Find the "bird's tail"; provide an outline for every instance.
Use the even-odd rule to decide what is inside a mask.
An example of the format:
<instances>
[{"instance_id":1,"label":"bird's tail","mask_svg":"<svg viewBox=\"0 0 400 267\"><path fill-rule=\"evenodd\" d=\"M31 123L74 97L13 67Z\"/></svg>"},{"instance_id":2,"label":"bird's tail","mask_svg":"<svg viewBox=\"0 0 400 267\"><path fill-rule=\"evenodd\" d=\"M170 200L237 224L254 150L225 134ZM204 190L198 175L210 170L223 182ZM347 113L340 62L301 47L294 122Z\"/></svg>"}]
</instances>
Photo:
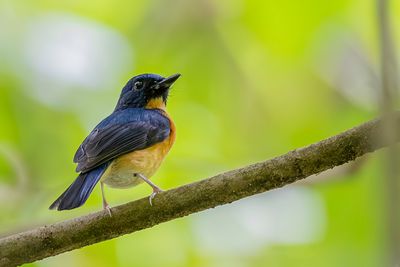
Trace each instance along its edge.
<instances>
[{"instance_id":1,"label":"bird's tail","mask_svg":"<svg viewBox=\"0 0 400 267\"><path fill-rule=\"evenodd\" d=\"M88 172L84 173L80 173L76 179L51 205L48 209L67 210L73 209L83 205L86 201L93 189L100 179L102 175L108 166L108 162L103 164Z\"/></svg>"}]
</instances>

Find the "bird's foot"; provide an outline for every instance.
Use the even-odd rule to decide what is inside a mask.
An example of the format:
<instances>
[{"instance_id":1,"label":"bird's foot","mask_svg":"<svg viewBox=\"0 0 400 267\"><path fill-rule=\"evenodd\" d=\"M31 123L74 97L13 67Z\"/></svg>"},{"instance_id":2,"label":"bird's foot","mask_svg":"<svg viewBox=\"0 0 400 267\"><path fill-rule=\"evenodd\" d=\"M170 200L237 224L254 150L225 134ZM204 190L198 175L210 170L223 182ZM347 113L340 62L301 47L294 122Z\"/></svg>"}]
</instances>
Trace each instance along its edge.
<instances>
[{"instance_id":1,"label":"bird's foot","mask_svg":"<svg viewBox=\"0 0 400 267\"><path fill-rule=\"evenodd\" d=\"M101 190L102 196L103 210L106 210L108 213L111 218L112 216L111 210L106 200L104 192L104 184L105 183L101 182Z\"/></svg>"},{"instance_id":2,"label":"bird's foot","mask_svg":"<svg viewBox=\"0 0 400 267\"><path fill-rule=\"evenodd\" d=\"M107 203L103 203L103 210L107 211L108 214L111 218L112 216L111 209Z\"/></svg>"},{"instance_id":3,"label":"bird's foot","mask_svg":"<svg viewBox=\"0 0 400 267\"><path fill-rule=\"evenodd\" d=\"M159 193L164 191L163 190L156 186L153 187L152 185L153 190L152 194L149 197L149 202L152 207L152 202L153 198Z\"/></svg>"},{"instance_id":4,"label":"bird's foot","mask_svg":"<svg viewBox=\"0 0 400 267\"><path fill-rule=\"evenodd\" d=\"M150 205L152 206L152 202L153 198L159 193L164 191L161 189L149 180L147 177L140 173L135 173L133 174L136 178L137 176L139 177L145 182L152 187L153 191L149 198Z\"/></svg>"}]
</instances>

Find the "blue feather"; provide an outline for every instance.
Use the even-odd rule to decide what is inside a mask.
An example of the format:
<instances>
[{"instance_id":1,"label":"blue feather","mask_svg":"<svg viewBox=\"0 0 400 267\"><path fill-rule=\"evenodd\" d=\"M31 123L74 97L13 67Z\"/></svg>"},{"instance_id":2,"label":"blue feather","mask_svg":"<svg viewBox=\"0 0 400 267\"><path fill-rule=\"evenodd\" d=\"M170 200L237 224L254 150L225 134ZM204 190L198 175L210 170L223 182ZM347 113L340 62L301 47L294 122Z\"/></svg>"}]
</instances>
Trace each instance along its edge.
<instances>
[{"instance_id":1,"label":"blue feather","mask_svg":"<svg viewBox=\"0 0 400 267\"><path fill-rule=\"evenodd\" d=\"M104 172L107 168L109 164L109 161L95 168L88 172L84 173L80 173L76 179L58 199L53 202L49 209L68 210L76 208L81 206L85 203L93 189L100 179Z\"/></svg>"}]
</instances>

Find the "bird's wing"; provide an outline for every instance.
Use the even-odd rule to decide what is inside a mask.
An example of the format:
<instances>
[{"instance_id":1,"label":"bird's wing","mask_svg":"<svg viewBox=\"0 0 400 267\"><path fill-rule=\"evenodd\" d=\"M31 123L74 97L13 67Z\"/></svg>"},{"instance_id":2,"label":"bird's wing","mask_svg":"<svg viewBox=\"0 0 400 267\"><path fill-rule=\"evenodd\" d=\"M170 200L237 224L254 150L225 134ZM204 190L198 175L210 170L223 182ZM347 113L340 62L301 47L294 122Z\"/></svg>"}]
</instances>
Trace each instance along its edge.
<instances>
[{"instance_id":1,"label":"bird's wing","mask_svg":"<svg viewBox=\"0 0 400 267\"><path fill-rule=\"evenodd\" d=\"M99 124L89 135L83 142L78 149L74 158L74 162L78 163L76 170L78 172L86 172L96 167L105 162L132 151L144 149L164 140L170 135L170 123L168 118L163 115L158 111L153 110L137 109L132 108L113 113Z\"/></svg>"}]
</instances>

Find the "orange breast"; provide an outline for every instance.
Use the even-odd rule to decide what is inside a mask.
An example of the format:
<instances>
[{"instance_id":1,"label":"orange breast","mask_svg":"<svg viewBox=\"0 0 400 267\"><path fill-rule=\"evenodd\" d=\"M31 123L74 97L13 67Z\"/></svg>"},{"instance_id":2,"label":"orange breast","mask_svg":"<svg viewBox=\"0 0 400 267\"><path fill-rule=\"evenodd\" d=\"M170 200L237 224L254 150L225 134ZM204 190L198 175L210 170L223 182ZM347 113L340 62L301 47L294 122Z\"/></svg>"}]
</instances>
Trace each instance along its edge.
<instances>
[{"instance_id":1,"label":"orange breast","mask_svg":"<svg viewBox=\"0 0 400 267\"><path fill-rule=\"evenodd\" d=\"M170 134L169 138L167 138L169 146L169 147L168 151L171 148L175 141L176 135L176 127L172 119L167 112L164 111L165 114L168 119L169 119L170 123Z\"/></svg>"},{"instance_id":2,"label":"orange breast","mask_svg":"<svg viewBox=\"0 0 400 267\"><path fill-rule=\"evenodd\" d=\"M170 146L168 150L171 148L175 140L176 134L176 128L174 123L172 119L168 113L166 111L166 105L162 97L160 97L158 98L152 99L147 103L146 108L149 109L156 109L160 110L163 114L164 115L169 119L170 123L170 130L171 130L169 138L166 146Z\"/></svg>"}]
</instances>

